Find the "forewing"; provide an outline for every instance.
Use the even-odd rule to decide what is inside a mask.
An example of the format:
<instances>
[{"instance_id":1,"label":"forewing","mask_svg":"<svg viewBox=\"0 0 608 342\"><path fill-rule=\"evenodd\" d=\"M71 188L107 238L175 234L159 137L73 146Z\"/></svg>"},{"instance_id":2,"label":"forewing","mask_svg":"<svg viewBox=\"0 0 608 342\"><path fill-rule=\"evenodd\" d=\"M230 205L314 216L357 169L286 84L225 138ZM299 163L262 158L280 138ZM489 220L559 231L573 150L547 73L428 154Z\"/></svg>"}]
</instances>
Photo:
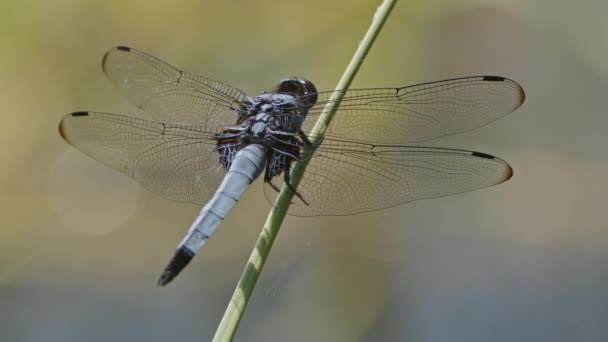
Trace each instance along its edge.
<instances>
[{"instance_id":1,"label":"forewing","mask_svg":"<svg viewBox=\"0 0 608 342\"><path fill-rule=\"evenodd\" d=\"M523 89L516 82L502 77L492 76L480 76L446 80L399 88L380 88L347 90L337 112L326 133L328 136L365 141L395 144L424 141L447 135L455 134L471 130L485 125L517 109L523 102L525 97ZM310 110L304 125L304 131L309 132L323 109L335 92L319 92L317 104Z\"/></svg>"},{"instance_id":2,"label":"forewing","mask_svg":"<svg viewBox=\"0 0 608 342\"><path fill-rule=\"evenodd\" d=\"M153 118L163 122L172 122L203 125L226 125L235 124L239 116L238 110L243 108L242 104L246 97L244 93L237 89L226 84L180 70L142 51L126 47L115 47L107 52L103 58L102 67L107 77L131 103L139 107Z\"/></svg>"},{"instance_id":3,"label":"forewing","mask_svg":"<svg viewBox=\"0 0 608 342\"><path fill-rule=\"evenodd\" d=\"M71 113L63 118L59 127L60 134L67 142L94 159L131 177L141 184L148 190L170 200L200 204L206 202L213 194L225 173L219 162L219 156L214 151L216 143L213 137L215 132L202 126L182 124L168 124L113 114L90 112Z\"/></svg>"},{"instance_id":4,"label":"forewing","mask_svg":"<svg viewBox=\"0 0 608 342\"><path fill-rule=\"evenodd\" d=\"M295 196L288 213L295 216L333 216L354 214L387 208L415 200L444 196L465 192L498 184L507 180L512 176L512 169L505 161L489 155L471 151L413 146L377 145L327 138L314 154L297 189L307 205ZM273 204L277 192L268 186L265 189L268 200Z\"/></svg>"}]
</instances>

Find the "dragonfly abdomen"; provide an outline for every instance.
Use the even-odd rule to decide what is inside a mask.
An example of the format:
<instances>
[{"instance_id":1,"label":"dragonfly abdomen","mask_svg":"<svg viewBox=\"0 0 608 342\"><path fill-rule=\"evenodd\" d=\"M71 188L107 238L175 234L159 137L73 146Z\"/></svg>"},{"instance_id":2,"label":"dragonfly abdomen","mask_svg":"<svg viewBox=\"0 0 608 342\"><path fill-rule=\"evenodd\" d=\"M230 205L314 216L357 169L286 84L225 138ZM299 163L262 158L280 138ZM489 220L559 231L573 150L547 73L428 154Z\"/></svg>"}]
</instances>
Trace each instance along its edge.
<instances>
[{"instance_id":1,"label":"dragonfly abdomen","mask_svg":"<svg viewBox=\"0 0 608 342\"><path fill-rule=\"evenodd\" d=\"M249 144L236 154L227 173L215 194L208 203L204 206L196 220L192 224L187 234L179 245L174 256L165 269L158 282L159 286L166 285L186 266L215 231L226 216L248 187L260 174L264 168L266 161L264 147L258 144Z\"/></svg>"}]
</instances>

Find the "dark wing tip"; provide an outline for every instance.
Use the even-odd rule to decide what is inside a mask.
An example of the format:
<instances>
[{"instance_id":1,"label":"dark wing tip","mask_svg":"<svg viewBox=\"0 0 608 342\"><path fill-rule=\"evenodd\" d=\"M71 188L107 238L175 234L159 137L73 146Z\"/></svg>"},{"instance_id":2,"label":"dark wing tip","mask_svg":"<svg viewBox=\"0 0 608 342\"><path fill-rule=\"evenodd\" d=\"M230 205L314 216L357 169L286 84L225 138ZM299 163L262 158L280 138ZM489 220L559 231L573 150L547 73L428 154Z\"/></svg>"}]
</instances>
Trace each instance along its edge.
<instances>
[{"instance_id":1,"label":"dark wing tip","mask_svg":"<svg viewBox=\"0 0 608 342\"><path fill-rule=\"evenodd\" d=\"M60 121L58 129L59 131L60 136L67 142L69 143L69 141L66 135L65 118Z\"/></svg>"},{"instance_id":2,"label":"dark wing tip","mask_svg":"<svg viewBox=\"0 0 608 342\"><path fill-rule=\"evenodd\" d=\"M71 143L67 132L67 120L71 117L84 117L89 115L89 113L87 112L75 112L67 115L60 121L58 129L60 135L66 142Z\"/></svg>"},{"instance_id":3,"label":"dark wing tip","mask_svg":"<svg viewBox=\"0 0 608 342\"><path fill-rule=\"evenodd\" d=\"M514 110L518 108L525 102L526 96L525 92L522 86L518 83L510 79L506 78L504 80L509 82L513 84L516 87L517 91L517 95L519 96L518 100L518 104L514 109Z\"/></svg>"},{"instance_id":4,"label":"dark wing tip","mask_svg":"<svg viewBox=\"0 0 608 342\"><path fill-rule=\"evenodd\" d=\"M485 153L479 152L472 152L471 155L477 157L488 159L497 159L497 158L491 155Z\"/></svg>"},{"instance_id":5,"label":"dark wing tip","mask_svg":"<svg viewBox=\"0 0 608 342\"><path fill-rule=\"evenodd\" d=\"M506 173L505 178L503 181L503 182L507 181L513 177L514 173L513 168L508 164L506 164L508 169Z\"/></svg>"},{"instance_id":6,"label":"dark wing tip","mask_svg":"<svg viewBox=\"0 0 608 342\"><path fill-rule=\"evenodd\" d=\"M513 169L508 163L503 160L498 158L493 158L503 163L505 168L503 177L497 184L503 183L509 180L513 177L513 173L514 175Z\"/></svg>"},{"instance_id":7,"label":"dark wing tip","mask_svg":"<svg viewBox=\"0 0 608 342\"><path fill-rule=\"evenodd\" d=\"M522 86L516 82L508 78L503 77L499 76L483 76L482 81L493 82L508 82L514 84L517 89L517 94L519 95L518 104L514 109L514 110L520 107L524 102L526 97L525 92Z\"/></svg>"},{"instance_id":8,"label":"dark wing tip","mask_svg":"<svg viewBox=\"0 0 608 342\"><path fill-rule=\"evenodd\" d=\"M518 108L525 102L526 96L525 92L522 86L517 83L513 81L511 82L515 83L518 87L520 97L519 100L520 102Z\"/></svg>"},{"instance_id":9,"label":"dark wing tip","mask_svg":"<svg viewBox=\"0 0 608 342\"><path fill-rule=\"evenodd\" d=\"M112 48L105 53L102 59L102 69L105 73L108 59L109 56L115 51L130 52L131 50L131 48L130 47L122 46L117 46L113 48Z\"/></svg>"},{"instance_id":10,"label":"dark wing tip","mask_svg":"<svg viewBox=\"0 0 608 342\"><path fill-rule=\"evenodd\" d=\"M482 80L485 81L497 82L501 82L507 80L503 77L497 76L484 76Z\"/></svg>"},{"instance_id":11,"label":"dark wing tip","mask_svg":"<svg viewBox=\"0 0 608 342\"><path fill-rule=\"evenodd\" d=\"M180 247L175 254L169 263L165 268L157 283L158 286L164 286L170 282L180 273L182 269L186 267L195 255L192 251L184 247Z\"/></svg>"},{"instance_id":12,"label":"dark wing tip","mask_svg":"<svg viewBox=\"0 0 608 342\"><path fill-rule=\"evenodd\" d=\"M471 156L472 156L496 161L504 165L505 170L504 171L504 175L498 184L506 181L512 178L513 174L513 170L511 166L505 161L499 158L485 153L479 152L471 152Z\"/></svg>"}]
</instances>

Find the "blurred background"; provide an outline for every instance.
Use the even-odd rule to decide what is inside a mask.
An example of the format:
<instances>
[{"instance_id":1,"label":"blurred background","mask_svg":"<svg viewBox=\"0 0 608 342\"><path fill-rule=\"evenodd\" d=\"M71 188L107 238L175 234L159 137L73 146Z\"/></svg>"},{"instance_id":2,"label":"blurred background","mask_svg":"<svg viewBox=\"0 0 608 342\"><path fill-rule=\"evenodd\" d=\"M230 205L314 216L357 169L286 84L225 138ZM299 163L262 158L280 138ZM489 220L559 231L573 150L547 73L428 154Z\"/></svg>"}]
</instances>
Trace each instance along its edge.
<instances>
[{"instance_id":1,"label":"blurred background","mask_svg":"<svg viewBox=\"0 0 608 342\"><path fill-rule=\"evenodd\" d=\"M415 202L379 212L339 218L287 218L235 339L246 341L608 341L608 235L606 203L608 160L606 145L608 76L607 1L431 0L398 3L352 87L387 87L479 74L503 75L518 81L527 92L526 104L515 113L473 132L433 141L431 145L478 150L500 156L514 166L515 178L498 186L456 196ZM147 192L130 179L94 161L67 145L58 135L57 124L69 111L92 110L140 115L107 81L100 68L102 54L115 44L137 47L183 69L227 82L251 94L271 89L280 78L299 75L313 80L319 89L333 89L369 23L379 1L122 1L32 0L0 2L0 106L2 113L0 192L0 327L2 341L206 341L212 337L269 209L259 181L252 187L191 265L167 288L156 288L155 282L200 207L166 201Z\"/></svg>"}]
</instances>

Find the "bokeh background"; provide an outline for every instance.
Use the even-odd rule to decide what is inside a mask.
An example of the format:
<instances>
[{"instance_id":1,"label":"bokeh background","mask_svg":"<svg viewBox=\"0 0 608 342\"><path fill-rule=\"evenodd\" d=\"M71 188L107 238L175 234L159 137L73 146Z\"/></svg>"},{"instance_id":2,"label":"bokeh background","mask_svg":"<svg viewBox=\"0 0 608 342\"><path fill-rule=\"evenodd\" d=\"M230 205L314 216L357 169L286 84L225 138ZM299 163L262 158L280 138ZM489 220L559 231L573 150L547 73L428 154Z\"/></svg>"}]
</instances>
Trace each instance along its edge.
<instances>
[{"instance_id":1,"label":"bokeh background","mask_svg":"<svg viewBox=\"0 0 608 342\"><path fill-rule=\"evenodd\" d=\"M522 84L528 96L522 109L477 131L433 141L432 145L479 150L505 158L515 169L515 177L502 185L456 196L421 201L378 212L338 218L287 218L235 339L245 341L608 341L608 212L606 208L608 157L606 147L608 76L608 1L431 0L399 2L357 77L354 87L397 86L468 75L489 74L508 76ZM269 209L258 181L190 266L168 288L156 288L155 281L200 208L196 206L170 202L148 193L128 178L82 155L59 138L56 126L64 114L82 109L142 115L119 95L100 71L101 56L113 45L126 45L141 48L183 69L228 82L251 94L270 89L281 78L298 75L312 79L321 90L333 88L367 27L378 1L131 1L31 0L0 2L0 104L2 121L0 140L0 331L1 341L203 341L211 339Z\"/></svg>"}]
</instances>

